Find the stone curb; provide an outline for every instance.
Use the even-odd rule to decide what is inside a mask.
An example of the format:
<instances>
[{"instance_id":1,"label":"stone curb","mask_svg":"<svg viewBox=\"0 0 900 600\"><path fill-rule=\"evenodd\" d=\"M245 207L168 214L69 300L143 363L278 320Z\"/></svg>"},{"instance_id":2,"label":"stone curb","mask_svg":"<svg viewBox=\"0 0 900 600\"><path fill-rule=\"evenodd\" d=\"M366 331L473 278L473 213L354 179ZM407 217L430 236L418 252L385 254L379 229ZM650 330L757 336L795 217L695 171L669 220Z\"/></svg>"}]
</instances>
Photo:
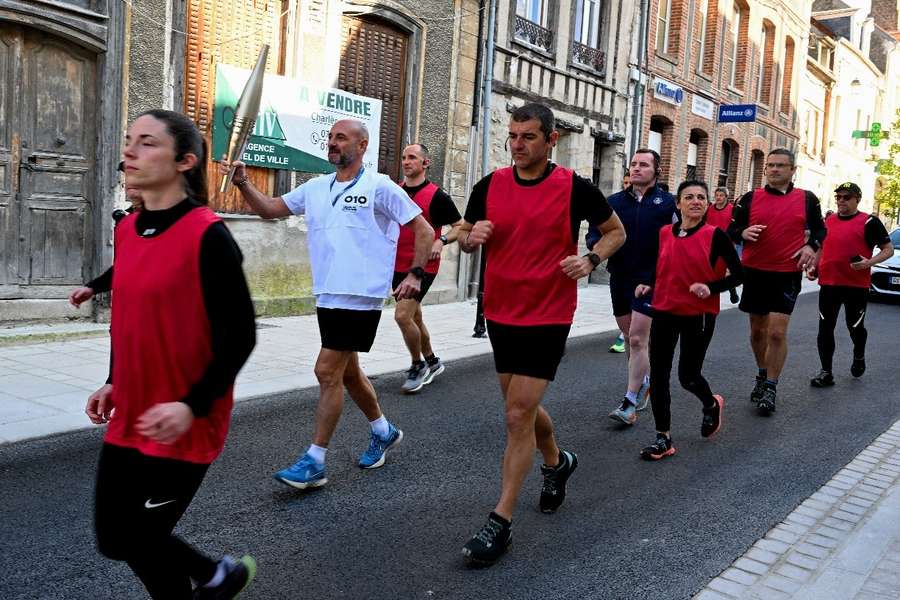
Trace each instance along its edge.
<instances>
[{"instance_id":1,"label":"stone curb","mask_svg":"<svg viewBox=\"0 0 900 600\"><path fill-rule=\"evenodd\" d=\"M833 566L834 559L849 544L851 537L873 518L885 499L900 483L900 421L897 421L805 501L697 594L693 600L777 600L785 598L853 598L865 580L866 575L860 575L857 581L838 590L830 580L838 569ZM876 570L880 559L887 549L868 546L866 572ZM820 587L829 590L824 597ZM898 526L894 537L900 533ZM893 545L900 543L894 538Z\"/></svg>"}]
</instances>

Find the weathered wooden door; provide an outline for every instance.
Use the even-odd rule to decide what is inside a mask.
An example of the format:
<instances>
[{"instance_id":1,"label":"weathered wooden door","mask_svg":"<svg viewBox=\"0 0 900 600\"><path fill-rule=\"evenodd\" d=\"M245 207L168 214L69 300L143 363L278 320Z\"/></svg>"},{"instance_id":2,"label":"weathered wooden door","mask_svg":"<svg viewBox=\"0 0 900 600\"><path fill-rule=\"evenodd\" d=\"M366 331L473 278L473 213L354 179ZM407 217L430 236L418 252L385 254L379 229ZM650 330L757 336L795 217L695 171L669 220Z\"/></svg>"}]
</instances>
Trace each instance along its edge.
<instances>
[{"instance_id":1,"label":"weathered wooden door","mask_svg":"<svg viewBox=\"0 0 900 600\"><path fill-rule=\"evenodd\" d=\"M0 275L0 297L57 297L72 285L82 282L91 256L91 176L95 144L95 61L93 56L69 43L37 30L10 25L0 25L0 145L0 216L5 244Z\"/></svg>"}]
</instances>

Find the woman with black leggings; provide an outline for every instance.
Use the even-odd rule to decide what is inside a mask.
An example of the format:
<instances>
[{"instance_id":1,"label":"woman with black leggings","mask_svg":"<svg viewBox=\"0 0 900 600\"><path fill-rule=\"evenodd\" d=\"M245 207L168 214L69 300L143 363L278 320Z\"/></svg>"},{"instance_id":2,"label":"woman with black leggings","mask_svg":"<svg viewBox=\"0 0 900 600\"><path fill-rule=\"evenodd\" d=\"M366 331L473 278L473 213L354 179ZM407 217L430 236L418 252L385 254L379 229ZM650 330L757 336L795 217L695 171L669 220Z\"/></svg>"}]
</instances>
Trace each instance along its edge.
<instances>
[{"instance_id":1,"label":"woman with black leggings","mask_svg":"<svg viewBox=\"0 0 900 600\"><path fill-rule=\"evenodd\" d=\"M85 411L94 424L109 423L100 455L96 482L95 527L99 551L110 559L125 561L140 579L153 599L234 598L253 578L256 566L252 558L213 560L171 533L199 488L209 466L223 448L230 421L234 379L255 345L255 318L238 247L220 219L206 205L205 142L192 122L181 114L156 109L139 116L129 128L124 150L126 186L139 191L144 208L124 218L115 231L116 256L112 276L111 370L109 381L90 397Z\"/></svg>"},{"instance_id":2,"label":"woman with black leggings","mask_svg":"<svg viewBox=\"0 0 900 600\"><path fill-rule=\"evenodd\" d=\"M739 258L729 238L722 230L706 224L704 218L708 204L708 190L705 183L689 179L678 187L677 204L682 218L680 222L661 228L658 260L654 282L638 286L635 293L638 297L653 291L653 319L649 342L651 402L657 431L656 441L642 450L640 456L647 460L658 460L676 453L670 433L670 377L676 345L681 341L678 374L681 385L700 399L703 405L701 436L708 437L720 430L723 419L724 398L713 393L701 372L706 353L714 332L715 320L719 310L719 294L740 284L743 272Z\"/></svg>"}]
</instances>

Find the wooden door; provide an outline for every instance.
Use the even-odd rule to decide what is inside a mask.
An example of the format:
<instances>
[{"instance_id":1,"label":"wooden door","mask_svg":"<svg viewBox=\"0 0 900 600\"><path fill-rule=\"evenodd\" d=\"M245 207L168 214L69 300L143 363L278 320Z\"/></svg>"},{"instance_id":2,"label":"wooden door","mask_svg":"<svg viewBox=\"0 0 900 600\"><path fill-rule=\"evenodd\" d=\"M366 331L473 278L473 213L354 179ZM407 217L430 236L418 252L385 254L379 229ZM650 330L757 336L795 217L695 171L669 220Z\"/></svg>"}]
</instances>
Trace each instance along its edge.
<instances>
[{"instance_id":1,"label":"wooden door","mask_svg":"<svg viewBox=\"0 0 900 600\"><path fill-rule=\"evenodd\" d=\"M21 29L0 25L0 288L18 282L18 213L15 202L18 185L20 151L18 113L12 106L17 103L12 99L20 96L20 78L23 38Z\"/></svg>"},{"instance_id":2,"label":"wooden door","mask_svg":"<svg viewBox=\"0 0 900 600\"><path fill-rule=\"evenodd\" d=\"M6 102L0 102L9 117L0 128L0 136L7 135L3 129L9 129L9 169L11 174L8 201L7 240L13 240L17 256L3 253L9 284L33 287L29 297L56 297L71 286L83 282L91 254L91 181L96 132L95 63L93 55L41 31L4 25L0 30L1 45L12 59L6 61L4 93Z\"/></svg>"}]
</instances>

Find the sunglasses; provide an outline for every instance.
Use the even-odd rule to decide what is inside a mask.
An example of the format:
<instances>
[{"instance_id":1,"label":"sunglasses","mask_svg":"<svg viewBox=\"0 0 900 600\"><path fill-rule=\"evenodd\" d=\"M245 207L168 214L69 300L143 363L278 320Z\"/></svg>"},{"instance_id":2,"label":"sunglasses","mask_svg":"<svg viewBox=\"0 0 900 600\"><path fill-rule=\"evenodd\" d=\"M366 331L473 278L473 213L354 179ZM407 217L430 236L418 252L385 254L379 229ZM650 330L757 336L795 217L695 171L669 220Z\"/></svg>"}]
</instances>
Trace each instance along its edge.
<instances>
[{"instance_id":1,"label":"sunglasses","mask_svg":"<svg viewBox=\"0 0 900 600\"><path fill-rule=\"evenodd\" d=\"M835 194L835 198L839 200L843 200L846 199L848 200L855 197L853 194Z\"/></svg>"}]
</instances>

